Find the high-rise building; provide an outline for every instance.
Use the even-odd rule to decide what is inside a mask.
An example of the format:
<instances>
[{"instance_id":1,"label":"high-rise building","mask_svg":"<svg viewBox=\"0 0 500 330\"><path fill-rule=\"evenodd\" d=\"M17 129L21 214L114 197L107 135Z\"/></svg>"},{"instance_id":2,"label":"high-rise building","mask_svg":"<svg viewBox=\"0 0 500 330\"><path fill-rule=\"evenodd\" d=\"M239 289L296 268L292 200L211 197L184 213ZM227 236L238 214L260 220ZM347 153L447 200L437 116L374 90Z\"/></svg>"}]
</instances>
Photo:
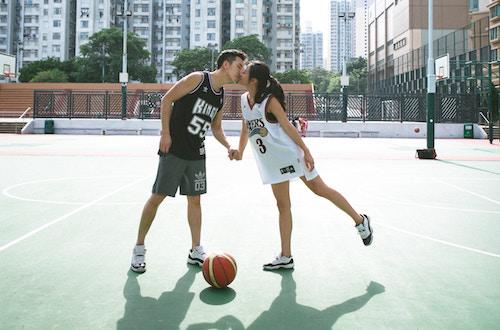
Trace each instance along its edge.
<instances>
[{"instance_id":1,"label":"high-rise building","mask_svg":"<svg viewBox=\"0 0 500 330\"><path fill-rule=\"evenodd\" d=\"M15 54L17 48L15 35L16 19L17 18L15 11L16 5L16 1L0 0L0 52L16 55Z\"/></svg>"},{"instance_id":2,"label":"high-rise building","mask_svg":"<svg viewBox=\"0 0 500 330\"><path fill-rule=\"evenodd\" d=\"M74 56L75 46L75 15L76 0L32 0L30 1L19 1L16 7L16 14L18 19L16 33L19 57L21 57L20 66L45 58L52 57L65 61Z\"/></svg>"},{"instance_id":3,"label":"high-rise building","mask_svg":"<svg viewBox=\"0 0 500 330\"><path fill-rule=\"evenodd\" d=\"M331 27L330 44L330 67L333 72L342 72L343 64L345 60L347 62L351 59L355 57L356 35L355 22L355 6L354 0L331 0L330 5L330 23Z\"/></svg>"},{"instance_id":4,"label":"high-rise building","mask_svg":"<svg viewBox=\"0 0 500 330\"><path fill-rule=\"evenodd\" d=\"M95 33L107 28L113 26L116 15L114 3L114 0L76 0L76 18L75 49L75 56L80 56L80 48L83 44L87 43L90 36Z\"/></svg>"},{"instance_id":5,"label":"high-rise building","mask_svg":"<svg viewBox=\"0 0 500 330\"><path fill-rule=\"evenodd\" d=\"M263 41L271 52L271 59L270 63L271 70L281 72L299 68L300 52L300 0L263 0L263 24L264 28L263 35Z\"/></svg>"},{"instance_id":6,"label":"high-rise building","mask_svg":"<svg viewBox=\"0 0 500 330\"><path fill-rule=\"evenodd\" d=\"M312 27L307 27L305 32L301 34L301 62L300 69L304 69L311 70L315 68L323 68L323 32L313 32Z\"/></svg>"},{"instance_id":7,"label":"high-rise building","mask_svg":"<svg viewBox=\"0 0 500 330\"><path fill-rule=\"evenodd\" d=\"M356 0L355 11L355 39L356 39L354 55L356 57L360 57L367 58L368 44L367 46L368 39L367 35L368 31L367 19L368 15L368 7L367 0Z\"/></svg>"},{"instance_id":8,"label":"high-rise building","mask_svg":"<svg viewBox=\"0 0 500 330\"><path fill-rule=\"evenodd\" d=\"M230 39L242 37L248 35L257 35L261 40L263 33L263 0L231 0Z\"/></svg>"}]
</instances>

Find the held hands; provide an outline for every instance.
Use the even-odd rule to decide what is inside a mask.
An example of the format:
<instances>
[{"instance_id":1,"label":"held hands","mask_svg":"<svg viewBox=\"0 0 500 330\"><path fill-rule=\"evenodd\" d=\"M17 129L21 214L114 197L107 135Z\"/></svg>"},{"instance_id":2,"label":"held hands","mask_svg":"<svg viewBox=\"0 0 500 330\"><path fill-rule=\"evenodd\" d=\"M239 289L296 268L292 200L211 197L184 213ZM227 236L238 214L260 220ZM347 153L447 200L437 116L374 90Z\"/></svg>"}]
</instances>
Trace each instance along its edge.
<instances>
[{"instance_id":1,"label":"held hands","mask_svg":"<svg viewBox=\"0 0 500 330\"><path fill-rule=\"evenodd\" d=\"M238 149L232 149L230 146L228 149L228 158L231 160L241 160L242 158L242 156Z\"/></svg>"}]
</instances>

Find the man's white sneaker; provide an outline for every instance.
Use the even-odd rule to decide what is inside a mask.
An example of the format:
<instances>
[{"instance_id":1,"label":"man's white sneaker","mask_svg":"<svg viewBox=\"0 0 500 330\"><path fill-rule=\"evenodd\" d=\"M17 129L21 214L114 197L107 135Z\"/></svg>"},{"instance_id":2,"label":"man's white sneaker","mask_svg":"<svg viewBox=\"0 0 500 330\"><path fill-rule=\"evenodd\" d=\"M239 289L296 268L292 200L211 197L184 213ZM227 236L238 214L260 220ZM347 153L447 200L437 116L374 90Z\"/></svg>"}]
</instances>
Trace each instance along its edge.
<instances>
[{"instance_id":1,"label":"man's white sneaker","mask_svg":"<svg viewBox=\"0 0 500 330\"><path fill-rule=\"evenodd\" d=\"M144 273L146 270L145 256L146 250L144 246L145 245L136 245L133 250L131 265L130 269L135 272L138 273Z\"/></svg>"},{"instance_id":2,"label":"man's white sneaker","mask_svg":"<svg viewBox=\"0 0 500 330\"><path fill-rule=\"evenodd\" d=\"M206 258L206 254L202 246L197 246L193 249L191 249L188 255L187 263L195 265L202 266L203 262Z\"/></svg>"},{"instance_id":3,"label":"man's white sneaker","mask_svg":"<svg viewBox=\"0 0 500 330\"><path fill-rule=\"evenodd\" d=\"M288 257L279 255L270 263L266 264L263 265L263 269L266 270L275 270L283 268L286 269L293 269L294 267L294 263L293 258L292 256Z\"/></svg>"},{"instance_id":4,"label":"man's white sneaker","mask_svg":"<svg viewBox=\"0 0 500 330\"><path fill-rule=\"evenodd\" d=\"M365 246L367 246L371 244L373 239L373 230L371 226L369 217L367 215L363 214L362 213L363 223L360 224L355 226Z\"/></svg>"}]
</instances>

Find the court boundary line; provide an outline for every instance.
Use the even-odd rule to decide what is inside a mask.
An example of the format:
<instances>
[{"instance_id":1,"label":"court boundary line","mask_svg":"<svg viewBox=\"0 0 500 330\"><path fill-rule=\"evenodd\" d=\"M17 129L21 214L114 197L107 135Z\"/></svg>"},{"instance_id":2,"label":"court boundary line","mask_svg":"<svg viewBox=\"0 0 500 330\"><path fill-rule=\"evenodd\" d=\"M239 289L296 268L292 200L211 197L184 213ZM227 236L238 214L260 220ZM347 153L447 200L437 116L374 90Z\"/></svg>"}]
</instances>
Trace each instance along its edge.
<instances>
[{"instance_id":1,"label":"court boundary line","mask_svg":"<svg viewBox=\"0 0 500 330\"><path fill-rule=\"evenodd\" d=\"M474 192L459 186L449 183L439 179L432 179L435 181L442 184L447 185L456 189L457 190L468 193L472 195L480 198L498 205L500 205L500 201L495 200L483 195Z\"/></svg>"},{"instance_id":2,"label":"court boundary line","mask_svg":"<svg viewBox=\"0 0 500 330\"><path fill-rule=\"evenodd\" d=\"M151 177L147 176L136 180L110 192L86 204L79 207L72 211L41 226L2 246L0 246L0 253L17 244L18 243L23 241L51 226L60 222L85 209L86 209L96 204L100 201L109 197L118 192L136 184L141 181Z\"/></svg>"},{"instance_id":3,"label":"court boundary line","mask_svg":"<svg viewBox=\"0 0 500 330\"><path fill-rule=\"evenodd\" d=\"M413 236L423 239L439 243L445 245L477 253L496 258L500 258L500 254L496 254L478 249L472 248L462 245L438 239L428 236L416 233L402 229L389 225L381 223L376 223L377 226L381 226L396 231Z\"/></svg>"}]
</instances>

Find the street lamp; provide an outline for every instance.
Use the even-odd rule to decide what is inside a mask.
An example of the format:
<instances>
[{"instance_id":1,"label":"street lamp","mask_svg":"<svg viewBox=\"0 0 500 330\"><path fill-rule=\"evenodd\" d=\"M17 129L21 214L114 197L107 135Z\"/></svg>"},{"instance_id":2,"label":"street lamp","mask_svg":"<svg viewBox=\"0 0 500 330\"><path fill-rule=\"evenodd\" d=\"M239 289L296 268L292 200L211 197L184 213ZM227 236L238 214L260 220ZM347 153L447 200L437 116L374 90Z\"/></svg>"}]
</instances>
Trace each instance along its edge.
<instances>
[{"instance_id":1,"label":"street lamp","mask_svg":"<svg viewBox=\"0 0 500 330\"><path fill-rule=\"evenodd\" d=\"M343 100L342 122L347 122L347 105L348 101L347 90L347 86L349 86L349 78L347 75L347 21L355 18L355 12L347 12L347 1L345 0L344 3L344 12L339 12L338 17L343 19L344 23L344 48L343 57L342 72L341 81Z\"/></svg>"},{"instance_id":2,"label":"street lamp","mask_svg":"<svg viewBox=\"0 0 500 330\"><path fill-rule=\"evenodd\" d=\"M217 43L211 44L210 42L207 47L211 49L211 71L215 70L214 69L214 51L217 49L218 45Z\"/></svg>"},{"instance_id":3,"label":"street lamp","mask_svg":"<svg viewBox=\"0 0 500 330\"><path fill-rule=\"evenodd\" d=\"M128 81L127 64L127 45L128 17L132 15L131 11L128 10L128 0L124 0L123 12L117 12L117 16L123 16L123 43L122 66L122 71L119 75L119 81L122 85L121 84L122 102L122 119L126 119L127 97L127 85Z\"/></svg>"}]
</instances>

